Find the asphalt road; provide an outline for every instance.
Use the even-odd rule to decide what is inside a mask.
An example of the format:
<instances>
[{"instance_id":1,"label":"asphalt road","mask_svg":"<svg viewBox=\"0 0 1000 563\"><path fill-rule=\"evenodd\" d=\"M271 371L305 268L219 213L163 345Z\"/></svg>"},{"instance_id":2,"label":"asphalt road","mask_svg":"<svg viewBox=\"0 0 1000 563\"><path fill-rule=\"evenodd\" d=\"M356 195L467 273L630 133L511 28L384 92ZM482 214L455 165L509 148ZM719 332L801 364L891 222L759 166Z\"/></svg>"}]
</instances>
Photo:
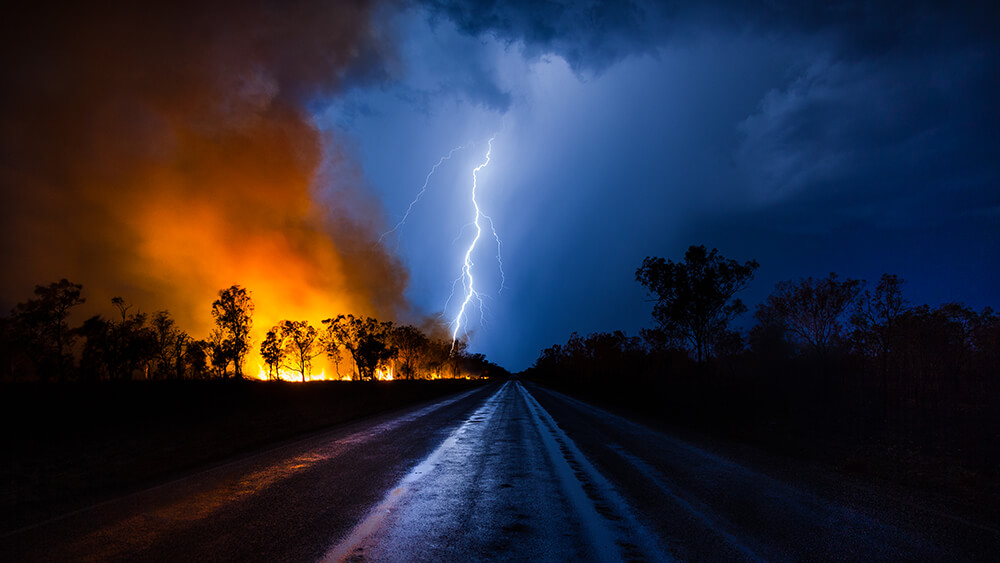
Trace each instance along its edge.
<instances>
[{"instance_id":1,"label":"asphalt road","mask_svg":"<svg viewBox=\"0 0 1000 563\"><path fill-rule=\"evenodd\" d=\"M427 561L512 560L861 560L992 560L1000 550L1000 532L832 475L786 467L768 471L652 430L560 394L510 381L334 429L202 471L169 483L0 537L0 561L329 561L352 560Z\"/></svg>"}]
</instances>

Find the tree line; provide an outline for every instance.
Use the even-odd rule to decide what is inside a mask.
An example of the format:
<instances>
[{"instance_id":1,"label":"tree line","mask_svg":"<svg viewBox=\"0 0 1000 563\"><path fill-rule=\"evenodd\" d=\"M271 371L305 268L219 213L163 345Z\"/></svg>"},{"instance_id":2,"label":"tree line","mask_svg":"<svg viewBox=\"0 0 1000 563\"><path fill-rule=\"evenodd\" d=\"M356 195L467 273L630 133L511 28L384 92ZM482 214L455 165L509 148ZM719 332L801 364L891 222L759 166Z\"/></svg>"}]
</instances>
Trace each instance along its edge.
<instances>
[{"instance_id":1,"label":"tree line","mask_svg":"<svg viewBox=\"0 0 1000 563\"><path fill-rule=\"evenodd\" d=\"M251 291L236 284L219 292L210 309L215 326L206 339L196 339L180 329L167 310L145 314L118 296L110 301L115 314L109 318L98 315L86 319L78 326L69 326L71 311L85 302L82 285L63 279L45 286L36 286L33 297L15 305L8 317L0 317L0 362L5 380L81 381L153 379L164 380L197 379L244 379L247 359L257 344L252 337L254 306ZM305 321L284 320L268 330L258 348L268 379L278 379L292 373L303 381L309 381L314 359L325 355L335 366L337 379L374 380L381 374L397 379L479 377L499 374L503 370L479 354L469 354L464 341L453 342L429 336L413 325L399 325L369 317L340 314L324 320L318 328Z\"/></svg>"},{"instance_id":2,"label":"tree line","mask_svg":"<svg viewBox=\"0 0 1000 563\"><path fill-rule=\"evenodd\" d=\"M750 310L735 296L750 284L759 265L754 261L739 263L703 246L691 246L680 263L649 256L636 271L636 279L649 293L655 325L632 337L620 331L570 337L568 341L543 350L528 374L557 385L601 393L643 395L650 407L670 417L735 428L767 428L810 436L825 432L844 436L879 435L919 437L954 435L960 427L973 431L963 441L981 435L986 425L1000 426L995 407L1000 400L1000 319L989 306L979 312L956 302L938 306L914 305L905 298L905 281L888 273L873 284L832 274L821 278L808 277L780 282L754 310L750 329L734 330L733 321Z\"/></svg>"}]
</instances>

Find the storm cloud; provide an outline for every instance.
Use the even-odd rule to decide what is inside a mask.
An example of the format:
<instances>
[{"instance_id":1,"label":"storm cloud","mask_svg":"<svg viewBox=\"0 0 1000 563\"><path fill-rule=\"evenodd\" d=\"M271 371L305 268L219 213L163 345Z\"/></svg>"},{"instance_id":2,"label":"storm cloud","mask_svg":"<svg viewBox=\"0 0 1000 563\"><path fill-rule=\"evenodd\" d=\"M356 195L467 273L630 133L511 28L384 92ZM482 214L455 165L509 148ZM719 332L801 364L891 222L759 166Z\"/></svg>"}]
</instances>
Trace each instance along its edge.
<instances>
[{"instance_id":1,"label":"storm cloud","mask_svg":"<svg viewBox=\"0 0 1000 563\"><path fill-rule=\"evenodd\" d=\"M679 257L688 244L708 243L737 258L758 258L763 265L747 300L761 299L777 281L801 275L823 275L830 270L872 279L889 270L911 280L914 300L966 300L975 306L993 304L999 296L1000 266L989 256L1000 235L996 226L1000 210L1000 109L1000 21L988 2L642 2L514 2L424 1L433 29L450 26L499 54L484 60L504 70L516 56L524 60L524 71L479 73L512 94L507 123L519 123L517 148L498 143L518 169L505 178L503 187L517 203L502 209L521 218L507 244L520 261L509 264L510 284L518 283L517 264L531 271L522 282L528 287L561 289L507 297L513 310L494 309L543 345L565 340L571 330L635 329L649 323L647 307L629 274L644 254ZM465 65L483 57L454 53ZM593 295L607 296L611 303L592 302ZM573 76L560 72L562 60Z\"/></svg>"}]
</instances>

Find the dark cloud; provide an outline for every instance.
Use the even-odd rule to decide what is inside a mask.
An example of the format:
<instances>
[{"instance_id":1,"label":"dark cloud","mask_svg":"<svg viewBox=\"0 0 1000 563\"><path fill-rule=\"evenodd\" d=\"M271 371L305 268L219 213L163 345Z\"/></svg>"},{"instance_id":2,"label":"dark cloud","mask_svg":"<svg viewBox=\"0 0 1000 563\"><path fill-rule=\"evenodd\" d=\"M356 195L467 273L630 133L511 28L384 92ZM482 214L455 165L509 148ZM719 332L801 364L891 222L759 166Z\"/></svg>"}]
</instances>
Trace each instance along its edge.
<instances>
[{"instance_id":1,"label":"dark cloud","mask_svg":"<svg viewBox=\"0 0 1000 563\"><path fill-rule=\"evenodd\" d=\"M484 49L481 41L457 30L453 21L436 19L432 26L435 36L435 42L418 41L406 46L419 50L419 60L413 61L415 67L407 70L411 73L419 73L422 80L431 82L422 86L417 93L428 98L445 97L464 100L498 113L504 113L510 108L512 101L511 92L500 86L492 54L488 49ZM426 100L420 104L425 110L430 105ZM414 15L417 20L423 20L425 14ZM412 22L419 27L424 25L424 21Z\"/></svg>"},{"instance_id":2,"label":"dark cloud","mask_svg":"<svg viewBox=\"0 0 1000 563\"><path fill-rule=\"evenodd\" d=\"M436 14L452 20L463 32L474 35L492 34L503 41L521 43L528 57L551 53L561 55L577 70L600 70L628 55L648 51L654 38L643 8L635 2L603 0L584 2L545 0L539 1L530 0L469 2L441 0L430 0L425 4Z\"/></svg>"},{"instance_id":3,"label":"dark cloud","mask_svg":"<svg viewBox=\"0 0 1000 563\"><path fill-rule=\"evenodd\" d=\"M531 235L549 243L544 253L537 242L523 248L516 264L531 271L533 297L510 302L519 326L529 325L542 346L564 339L570 330L632 329L649 324L648 309L629 274L647 253L679 258L688 244L709 244L738 259L757 258L763 266L748 302L763 298L778 280L837 272L870 280L889 270L911 280L914 301L964 300L976 306L995 304L1000 270L993 255L1000 236L1000 135L1000 23L994 3L977 1L797 2L789 0L680 2L474 1L431 0L425 3L436 18L451 20L467 35L496 38L531 59L562 57L599 103L572 105L575 119L559 121L537 111L531 117L566 130L544 131L546 158L525 180L546 188L525 207L541 209ZM574 202L596 208L591 215L547 213L572 190ZM561 145L582 146L584 138L598 147L591 153L555 160ZM594 305L594 296L617 296L613 308ZM559 285L559 300L544 293L545 284ZM520 281L512 264L511 285ZM567 280L564 271L582 272Z\"/></svg>"},{"instance_id":4,"label":"dark cloud","mask_svg":"<svg viewBox=\"0 0 1000 563\"><path fill-rule=\"evenodd\" d=\"M464 32L475 35L491 34L505 41L523 43L528 55L551 53L563 56L577 71L602 70L625 56L653 53L662 42L683 40L697 34L697 29L712 28L730 31L752 30L762 33L798 33L810 35L831 34L846 53L861 54L891 49L901 44L910 44L919 49L940 42L957 43L994 42L1000 25L992 2L976 0L955 2L933 1L897 1L797 2L792 0L683 2L648 0L591 0L587 1L565 0L425 0L425 4L435 13L453 20Z\"/></svg>"},{"instance_id":5,"label":"dark cloud","mask_svg":"<svg viewBox=\"0 0 1000 563\"><path fill-rule=\"evenodd\" d=\"M985 86L991 79L991 66L964 52L948 52L937 56L914 58L882 57L859 61L820 61L809 67L785 87L772 90L762 99L759 110L739 124L741 139L736 158L747 175L752 198L759 204L790 198L838 198L855 211L885 212L879 206L942 196L976 201L967 192L993 193L999 170L1000 144L993 133L1000 124L1000 116L992 99L996 90ZM924 207L931 215L941 212L941 206ZM919 213L911 219L926 222L928 213Z\"/></svg>"},{"instance_id":6,"label":"dark cloud","mask_svg":"<svg viewBox=\"0 0 1000 563\"><path fill-rule=\"evenodd\" d=\"M882 217L910 213L904 221L921 221L942 208L919 206L941 192L970 202L988 200L998 178L1000 110L994 101L1000 93L1000 22L990 2L971 1L959 2L798 2L779 0L760 2L713 1L693 3L647 1L615 2L522 2L433 0L428 3L436 14L453 19L465 33L493 36L522 45L527 55L555 54L564 57L577 72L601 72L627 56L660 53L665 45L696 44L699 37L740 34L765 38L786 37L791 48L804 49L800 62L760 100L758 108L733 125L733 157L747 184L733 192L733 198L747 197L754 208L790 198L828 207L835 201L847 221L866 214Z\"/></svg>"}]
</instances>

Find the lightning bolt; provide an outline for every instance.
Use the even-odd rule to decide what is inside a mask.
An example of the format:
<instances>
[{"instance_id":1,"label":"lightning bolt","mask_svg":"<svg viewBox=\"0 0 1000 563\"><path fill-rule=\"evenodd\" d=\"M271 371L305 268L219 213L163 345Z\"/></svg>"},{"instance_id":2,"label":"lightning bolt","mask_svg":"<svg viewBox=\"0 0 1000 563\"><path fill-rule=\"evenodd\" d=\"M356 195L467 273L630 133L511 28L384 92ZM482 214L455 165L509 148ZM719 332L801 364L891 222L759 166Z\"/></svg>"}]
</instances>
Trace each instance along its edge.
<instances>
[{"instance_id":1,"label":"lightning bolt","mask_svg":"<svg viewBox=\"0 0 1000 563\"><path fill-rule=\"evenodd\" d=\"M460 281L464 292L464 298L457 315L452 323L453 329L453 335L452 352L454 350L466 311L473 299L479 304L481 321L485 313L482 295L476 290L474 284L472 255L483 232L483 227L480 223L480 218L485 219L489 224L490 230L497 243L497 259L501 277L500 292L503 288L504 278L502 258L500 253L502 244L494 225L492 218L482 212L477 201L476 196L478 185L478 173L490 163L492 148L496 135L494 134L489 140L485 160L472 171L473 179L471 193L471 198L475 211L474 218L471 224L475 227L476 234L465 253L461 276L453 282L453 293Z\"/></svg>"},{"instance_id":2,"label":"lightning bolt","mask_svg":"<svg viewBox=\"0 0 1000 563\"><path fill-rule=\"evenodd\" d=\"M485 323L486 307L483 300L485 296L476 290L474 284L472 255L483 233L484 227L480 222L480 218L488 223L490 233L496 242L497 248L496 257L501 280L498 295L505 287L505 276L501 254L502 243L491 217L483 213L476 198L478 183L478 173L490 163L492 148L496 133L489 140L485 160L472 171L473 176L471 198L475 212L473 221L463 226L455 240L457 242L468 227L473 226L475 230L475 236L465 253L461 275L453 281L451 294L445 304L444 310L447 311L460 283L463 289L464 297L458 313L452 322L453 332L452 352L454 350L467 310L474 300L480 311L480 322ZM467 144L452 149L431 167L422 186L407 208L401 220L391 229L381 234L378 240L379 245L385 238L402 229L414 208L426 192L431 178L439 167L452 158L455 153L471 146Z\"/></svg>"},{"instance_id":3,"label":"lightning bolt","mask_svg":"<svg viewBox=\"0 0 1000 563\"><path fill-rule=\"evenodd\" d=\"M469 145L463 145L451 149L447 155L441 157L433 166L427 175L423 184L413 200L412 200L402 218L393 228L380 235L377 243L381 243L385 238L398 230L404 225L415 205L420 201L427 189L430 179L438 168L446 161L451 159L455 152L465 149Z\"/></svg>"}]
</instances>

